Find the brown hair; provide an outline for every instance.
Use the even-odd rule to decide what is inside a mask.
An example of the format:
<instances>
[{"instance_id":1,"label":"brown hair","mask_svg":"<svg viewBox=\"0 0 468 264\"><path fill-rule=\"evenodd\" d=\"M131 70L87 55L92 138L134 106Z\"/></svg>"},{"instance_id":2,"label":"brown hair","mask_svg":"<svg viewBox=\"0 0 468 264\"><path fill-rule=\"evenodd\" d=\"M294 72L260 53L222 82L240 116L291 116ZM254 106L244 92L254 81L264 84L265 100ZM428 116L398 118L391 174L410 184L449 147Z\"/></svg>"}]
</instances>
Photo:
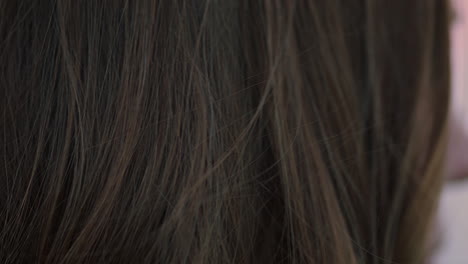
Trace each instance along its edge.
<instances>
[{"instance_id":1,"label":"brown hair","mask_svg":"<svg viewBox=\"0 0 468 264\"><path fill-rule=\"evenodd\" d=\"M448 4L443 0L408 0L209 1L168 0L36 1L2 0L0 4L0 259L3 263L304 263L331 264L376 263L422 263L427 253L427 238L439 191L448 95Z\"/></svg>"}]
</instances>

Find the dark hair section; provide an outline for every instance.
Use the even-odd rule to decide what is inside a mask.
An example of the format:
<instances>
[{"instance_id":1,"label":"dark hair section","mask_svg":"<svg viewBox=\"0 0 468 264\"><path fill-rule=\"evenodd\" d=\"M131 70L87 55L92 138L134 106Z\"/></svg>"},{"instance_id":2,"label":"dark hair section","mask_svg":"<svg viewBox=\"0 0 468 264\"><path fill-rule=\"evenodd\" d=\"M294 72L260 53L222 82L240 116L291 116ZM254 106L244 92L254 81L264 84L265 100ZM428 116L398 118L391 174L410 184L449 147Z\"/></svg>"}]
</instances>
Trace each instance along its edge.
<instances>
[{"instance_id":1,"label":"dark hair section","mask_svg":"<svg viewBox=\"0 0 468 264\"><path fill-rule=\"evenodd\" d=\"M440 187L444 152L449 80L448 45L448 4L443 0L238 0L234 1L196 0L111 0L89 1L67 0L0 0L0 263L304 263L331 264L422 263L428 253L427 242Z\"/></svg>"}]
</instances>

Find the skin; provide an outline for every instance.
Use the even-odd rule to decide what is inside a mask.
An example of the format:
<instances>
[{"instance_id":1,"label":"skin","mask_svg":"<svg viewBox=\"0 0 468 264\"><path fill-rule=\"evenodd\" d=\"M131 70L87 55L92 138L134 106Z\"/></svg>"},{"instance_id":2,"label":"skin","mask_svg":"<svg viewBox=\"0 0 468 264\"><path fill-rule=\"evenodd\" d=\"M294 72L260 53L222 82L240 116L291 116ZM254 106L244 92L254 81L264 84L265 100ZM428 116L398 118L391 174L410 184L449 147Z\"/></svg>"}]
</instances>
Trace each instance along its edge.
<instances>
[{"instance_id":1,"label":"skin","mask_svg":"<svg viewBox=\"0 0 468 264\"><path fill-rule=\"evenodd\" d=\"M452 71L453 75L452 80L453 87L452 88L451 115L451 132L449 144L448 162L447 166L449 178L459 178L468 176L468 155L465 153L468 148L468 92L467 88L468 84L468 50L465 48L468 47L468 23L465 21L468 16L468 3L464 0L454 0L454 7L455 19L452 28Z\"/></svg>"}]
</instances>

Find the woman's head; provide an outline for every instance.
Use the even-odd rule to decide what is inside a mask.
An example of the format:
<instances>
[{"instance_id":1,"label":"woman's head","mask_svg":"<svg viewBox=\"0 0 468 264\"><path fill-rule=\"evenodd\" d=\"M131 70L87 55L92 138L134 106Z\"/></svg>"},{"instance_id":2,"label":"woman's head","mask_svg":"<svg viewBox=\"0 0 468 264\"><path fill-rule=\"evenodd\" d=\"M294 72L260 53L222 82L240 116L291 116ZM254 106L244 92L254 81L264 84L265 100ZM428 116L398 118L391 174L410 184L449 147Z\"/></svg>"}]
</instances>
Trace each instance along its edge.
<instances>
[{"instance_id":1,"label":"woman's head","mask_svg":"<svg viewBox=\"0 0 468 264\"><path fill-rule=\"evenodd\" d=\"M342 0L273 1L70 1L4 1L0 2L0 77L1 104L0 221L0 257L3 263L327 263L421 263L426 253L426 240L439 189L441 160L443 155L448 92L448 4L443 0L346 1Z\"/></svg>"}]
</instances>

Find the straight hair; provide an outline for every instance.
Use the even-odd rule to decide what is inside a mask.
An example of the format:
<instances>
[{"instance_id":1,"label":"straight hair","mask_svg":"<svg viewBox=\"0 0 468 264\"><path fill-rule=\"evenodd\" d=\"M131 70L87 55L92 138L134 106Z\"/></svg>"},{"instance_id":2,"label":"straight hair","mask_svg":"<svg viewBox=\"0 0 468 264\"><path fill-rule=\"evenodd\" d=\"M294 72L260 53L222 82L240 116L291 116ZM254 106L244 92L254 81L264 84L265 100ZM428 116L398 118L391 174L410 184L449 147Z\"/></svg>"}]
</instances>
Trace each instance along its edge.
<instances>
[{"instance_id":1,"label":"straight hair","mask_svg":"<svg viewBox=\"0 0 468 264\"><path fill-rule=\"evenodd\" d=\"M227 1L203 0L112 0L90 1L64 0L0 0L0 263L304 263L329 264L424 263L429 253L428 239L440 189L444 153L449 81L448 40L449 11L445 0L249 0Z\"/></svg>"}]
</instances>

